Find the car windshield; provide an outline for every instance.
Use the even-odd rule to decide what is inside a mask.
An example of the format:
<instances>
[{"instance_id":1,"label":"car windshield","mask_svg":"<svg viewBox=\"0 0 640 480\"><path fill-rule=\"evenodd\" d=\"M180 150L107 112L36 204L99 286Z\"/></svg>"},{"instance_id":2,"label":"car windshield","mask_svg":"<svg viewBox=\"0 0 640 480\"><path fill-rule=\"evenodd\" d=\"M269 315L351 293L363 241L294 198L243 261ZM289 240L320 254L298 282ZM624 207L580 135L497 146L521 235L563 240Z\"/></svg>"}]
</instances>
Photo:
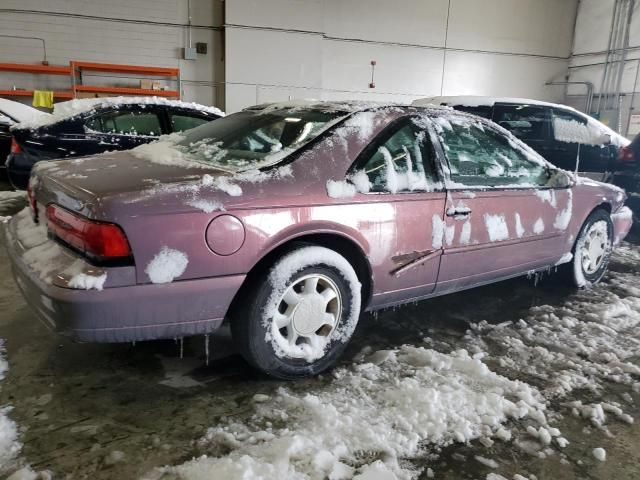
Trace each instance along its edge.
<instances>
[{"instance_id":1,"label":"car windshield","mask_svg":"<svg viewBox=\"0 0 640 480\"><path fill-rule=\"evenodd\" d=\"M191 159L199 162L210 163L226 170L237 171L262 168L276 163L312 140L346 116L347 112L335 111L324 111L312 109L275 109L271 110L249 110L240 112L187 131L183 134L185 138L175 146Z\"/></svg>"}]
</instances>

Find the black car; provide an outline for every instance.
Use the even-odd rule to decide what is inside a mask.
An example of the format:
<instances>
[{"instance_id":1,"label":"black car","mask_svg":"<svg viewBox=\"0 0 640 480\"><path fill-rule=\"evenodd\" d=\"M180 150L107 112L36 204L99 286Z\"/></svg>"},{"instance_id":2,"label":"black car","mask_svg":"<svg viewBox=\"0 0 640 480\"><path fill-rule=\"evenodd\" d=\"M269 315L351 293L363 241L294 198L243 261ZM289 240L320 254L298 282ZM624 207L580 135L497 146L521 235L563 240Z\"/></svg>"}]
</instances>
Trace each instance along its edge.
<instances>
[{"instance_id":1,"label":"black car","mask_svg":"<svg viewBox=\"0 0 640 480\"><path fill-rule=\"evenodd\" d=\"M448 96L416 100L414 104L432 104L449 106L455 109L488 118L511 132L556 166L569 171L578 170L581 174L597 180L610 181L614 172L619 168L618 160L620 149L627 145L629 141L600 122L570 107L527 99L465 96Z\"/></svg>"},{"instance_id":2,"label":"black car","mask_svg":"<svg viewBox=\"0 0 640 480\"><path fill-rule=\"evenodd\" d=\"M0 180L6 180L5 161L10 152L12 136L10 132L10 128L17 123L30 120L37 117L44 118L50 115L25 104L1 98L0 99Z\"/></svg>"},{"instance_id":3,"label":"black car","mask_svg":"<svg viewBox=\"0 0 640 480\"><path fill-rule=\"evenodd\" d=\"M127 150L155 140L161 135L187 130L221 117L223 113L216 108L155 97L113 97L109 98L74 100L57 104L51 118L38 118L11 126L12 141L11 150L6 162L8 177L14 188L26 189L33 164L39 161L91 155L113 150Z\"/></svg>"}]
</instances>

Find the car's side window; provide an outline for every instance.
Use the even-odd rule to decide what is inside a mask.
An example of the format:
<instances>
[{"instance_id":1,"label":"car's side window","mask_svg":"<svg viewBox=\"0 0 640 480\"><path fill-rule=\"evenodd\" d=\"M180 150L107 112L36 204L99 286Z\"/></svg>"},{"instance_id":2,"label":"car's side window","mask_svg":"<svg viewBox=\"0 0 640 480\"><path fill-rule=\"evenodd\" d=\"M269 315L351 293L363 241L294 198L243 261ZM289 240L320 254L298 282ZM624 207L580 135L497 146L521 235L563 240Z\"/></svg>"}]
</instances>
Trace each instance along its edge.
<instances>
[{"instance_id":1,"label":"car's side window","mask_svg":"<svg viewBox=\"0 0 640 480\"><path fill-rule=\"evenodd\" d=\"M162 134L159 117L153 112L119 111L111 111L93 117L87 121L86 127L91 130L104 133L140 136L158 136Z\"/></svg>"},{"instance_id":2,"label":"car's side window","mask_svg":"<svg viewBox=\"0 0 640 480\"><path fill-rule=\"evenodd\" d=\"M529 157L525 151L519 148L505 136L478 121L460 118L456 120L436 121L439 126L439 133L450 168L452 182L466 186L486 186L491 187L508 186L538 186L545 185L548 180L548 171L543 163L539 163Z\"/></svg>"},{"instance_id":3,"label":"car's side window","mask_svg":"<svg viewBox=\"0 0 640 480\"><path fill-rule=\"evenodd\" d=\"M560 142L576 143L583 143L588 145L598 143L598 139L602 134L594 129L590 129L588 123L587 119L571 112L554 107L553 112L553 123L554 139Z\"/></svg>"},{"instance_id":4,"label":"car's side window","mask_svg":"<svg viewBox=\"0 0 640 480\"><path fill-rule=\"evenodd\" d=\"M192 116L185 114L170 114L170 117L172 129L173 132L179 132L191 129L199 126L212 120L212 119L205 118L197 116Z\"/></svg>"},{"instance_id":5,"label":"car's side window","mask_svg":"<svg viewBox=\"0 0 640 480\"><path fill-rule=\"evenodd\" d=\"M417 125L410 119L405 119L390 132L383 132L365 152L365 158L359 162L359 171L365 171L371 185L371 192L390 192L435 191L438 184L433 161L433 150L426 131Z\"/></svg>"},{"instance_id":6,"label":"car's side window","mask_svg":"<svg viewBox=\"0 0 640 480\"><path fill-rule=\"evenodd\" d=\"M497 104L494 108L493 120L497 124L510 131L517 137L525 141L532 140L544 140L549 138L550 134L550 125L551 121L548 107L525 105L501 105Z\"/></svg>"}]
</instances>

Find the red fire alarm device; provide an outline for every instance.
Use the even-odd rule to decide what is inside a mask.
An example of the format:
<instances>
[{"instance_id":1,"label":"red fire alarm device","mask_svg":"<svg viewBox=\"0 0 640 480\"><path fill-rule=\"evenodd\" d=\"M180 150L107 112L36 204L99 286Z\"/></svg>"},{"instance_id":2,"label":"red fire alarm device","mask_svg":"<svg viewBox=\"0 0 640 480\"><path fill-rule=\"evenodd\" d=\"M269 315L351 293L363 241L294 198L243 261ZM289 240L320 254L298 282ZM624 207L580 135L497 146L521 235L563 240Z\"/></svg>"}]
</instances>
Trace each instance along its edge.
<instances>
[{"instance_id":1,"label":"red fire alarm device","mask_svg":"<svg viewBox=\"0 0 640 480\"><path fill-rule=\"evenodd\" d=\"M371 60L370 65L371 63L371 81L369 84L369 88L373 89L374 88L375 88L374 76L376 63L377 63L376 60Z\"/></svg>"}]
</instances>

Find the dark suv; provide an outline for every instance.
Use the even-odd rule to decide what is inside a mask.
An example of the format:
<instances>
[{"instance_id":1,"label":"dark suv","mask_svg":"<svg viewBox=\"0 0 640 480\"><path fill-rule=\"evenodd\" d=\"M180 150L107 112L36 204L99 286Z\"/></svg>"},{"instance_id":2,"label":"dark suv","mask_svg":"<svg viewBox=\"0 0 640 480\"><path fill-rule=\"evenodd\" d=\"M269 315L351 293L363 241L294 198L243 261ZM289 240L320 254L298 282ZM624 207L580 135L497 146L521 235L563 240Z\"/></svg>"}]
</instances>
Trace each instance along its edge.
<instances>
[{"instance_id":1,"label":"dark suv","mask_svg":"<svg viewBox=\"0 0 640 480\"><path fill-rule=\"evenodd\" d=\"M570 107L527 99L466 96L448 96L416 100L414 104L419 105L432 104L449 106L455 109L478 115L492 120L518 137L556 166L569 171L575 171L579 152L579 161L578 170L581 174L597 180L611 181L613 173L620 167L618 161L620 150L630 142L600 122Z\"/></svg>"},{"instance_id":2,"label":"dark suv","mask_svg":"<svg viewBox=\"0 0 640 480\"><path fill-rule=\"evenodd\" d=\"M113 150L127 150L155 140L161 135L190 129L221 117L224 113L216 108L155 97L110 97L110 98L74 100L57 104L52 115L17 124L11 127L12 141L11 150L6 162L8 177L14 188L26 189L33 164L39 161L91 155Z\"/></svg>"}]
</instances>

